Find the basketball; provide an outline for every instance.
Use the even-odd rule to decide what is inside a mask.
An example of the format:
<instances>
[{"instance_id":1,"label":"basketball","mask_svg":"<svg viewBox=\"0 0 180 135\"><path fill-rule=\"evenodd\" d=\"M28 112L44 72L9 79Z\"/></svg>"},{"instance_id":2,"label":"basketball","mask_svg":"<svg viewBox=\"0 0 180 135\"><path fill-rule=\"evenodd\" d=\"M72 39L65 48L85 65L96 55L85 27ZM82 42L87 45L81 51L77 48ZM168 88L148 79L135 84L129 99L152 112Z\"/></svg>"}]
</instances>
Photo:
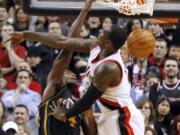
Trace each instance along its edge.
<instances>
[{"instance_id":1,"label":"basketball","mask_svg":"<svg viewBox=\"0 0 180 135\"><path fill-rule=\"evenodd\" d=\"M148 30L144 29L137 29L135 30L129 34L127 41L127 45L130 53L131 54L134 56L139 57L148 57L153 51L155 47L155 38L152 32Z\"/></svg>"}]
</instances>

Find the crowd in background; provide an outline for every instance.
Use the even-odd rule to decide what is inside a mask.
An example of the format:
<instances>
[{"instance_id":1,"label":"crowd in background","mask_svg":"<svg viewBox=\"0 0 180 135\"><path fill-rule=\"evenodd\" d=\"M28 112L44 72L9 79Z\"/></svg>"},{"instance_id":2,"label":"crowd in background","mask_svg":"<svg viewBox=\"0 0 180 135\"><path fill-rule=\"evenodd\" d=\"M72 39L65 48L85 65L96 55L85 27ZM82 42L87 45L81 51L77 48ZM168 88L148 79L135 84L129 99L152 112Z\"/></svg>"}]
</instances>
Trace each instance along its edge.
<instances>
[{"instance_id":1,"label":"crowd in background","mask_svg":"<svg viewBox=\"0 0 180 135\"><path fill-rule=\"evenodd\" d=\"M22 0L0 0L0 33L1 37L0 52L0 127L4 132L15 133L18 135L38 135L38 106L41 101L41 96L46 85L46 79L48 74L51 69L53 62L60 50L48 47L36 42L25 41L19 44L11 42L5 44L1 44L8 39L11 33L15 31L30 31L56 33L66 35L68 30L72 23L75 17L73 16L61 16L57 17L45 16L30 16L24 13L22 6ZM105 17L107 18L93 17L92 16L87 18L79 35L83 38L97 38L98 34L102 31L110 28L113 23L127 28L128 33L132 32L134 29L143 28L152 31L156 39L156 46L152 54L146 58L136 58L129 53L126 44L121 49L121 55L124 62L129 71L129 79L132 85L131 94L134 103L143 113L146 129L145 135L176 135L180 134L180 37L180 31L179 24L162 24L148 20L115 18ZM72 60L69 69L75 73L80 83L86 69L88 56L89 54L74 52ZM81 96L80 91L75 93L76 98Z\"/></svg>"}]
</instances>

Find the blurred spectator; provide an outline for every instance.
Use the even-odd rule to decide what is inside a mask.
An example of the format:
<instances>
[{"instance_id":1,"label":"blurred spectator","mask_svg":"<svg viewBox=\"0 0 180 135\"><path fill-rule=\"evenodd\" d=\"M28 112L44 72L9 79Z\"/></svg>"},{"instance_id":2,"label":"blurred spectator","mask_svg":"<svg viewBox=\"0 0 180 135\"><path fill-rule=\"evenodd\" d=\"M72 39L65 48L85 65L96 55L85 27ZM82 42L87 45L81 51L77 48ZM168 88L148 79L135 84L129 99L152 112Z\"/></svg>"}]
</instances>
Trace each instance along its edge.
<instances>
[{"instance_id":1,"label":"blurred spectator","mask_svg":"<svg viewBox=\"0 0 180 135\"><path fill-rule=\"evenodd\" d=\"M28 54L27 61L31 68L33 72L38 78L37 78L40 83L41 84L43 89L45 88L46 84L46 79L49 72L52 66L52 60L53 62L52 53L51 54L50 49L47 47L42 45L37 45L29 47L28 52Z\"/></svg>"},{"instance_id":2,"label":"blurred spectator","mask_svg":"<svg viewBox=\"0 0 180 135\"><path fill-rule=\"evenodd\" d=\"M113 20L109 17L107 17L103 19L102 24L102 30L105 31L110 29L113 23Z\"/></svg>"},{"instance_id":3,"label":"blurred spectator","mask_svg":"<svg viewBox=\"0 0 180 135\"><path fill-rule=\"evenodd\" d=\"M18 127L16 123L12 121L9 121L5 123L2 127L3 131L8 135L16 135L16 134L18 131Z\"/></svg>"},{"instance_id":4,"label":"blurred spectator","mask_svg":"<svg viewBox=\"0 0 180 135\"><path fill-rule=\"evenodd\" d=\"M175 119L172 126L171 133L170 135L180 135L180 113Z\"/></svg>"},{"instance_id":5,"label":"blurred spectator","mask_svg":"<svg viewBox=\"0 0 180 135\"><path fill-rule=\"evenodd\" d=\"M48 31L49 33L53 33L62 34L62 31L60 23L56 21L52 21L54 22L49 22L48 27ZM60 49L58 49L46 47L48 50L49 48L49 53L52 53L52 57L49 56L50 61L53 61L57 56L60 51Z\"/></svg>"},{"instance_id":6,"label":"blurred spectator","mask_svg":"<svg viewBox=\"0 0 180 135\"><path fill-rule=\"evenodd\" d=\"M6 49L7 45L6 47L6 43L5 45L0 45L0 64L2 68L6 68L11 67L10 58ZM13 26L9 24L6 24L2 26L1 36L3 37L3 41L6 41L11 33L14 32L14 28ZM27 54L26 50L23 46L19 45L15 45L17 46L13 46L13 48L15 52L20 58L25 59L25 58ZM13 71L5 75L4 76L4 77L7 81L8 83L14 81L15 75L16 73L14 69Z\"/></svg>"},{"instance_id":7,"label":"blurred spectator","mask_svg":"<svg viewBox=\"0 0 180 135\"><path fill-rule=\"evenodd\" d=\"M149 97L151 86L155 85L153 84L158 84L160 80L160 78L157 74L153 73L149 73L151 74L146 75L145 86L143 93L143 94L140 98L139 100L141 101L149 99Z\"/></svg>"},{"instance_id":8,"label":"blurred spectator","mask_svg":"<svg viewBox=\"0 0 180 135\"><path fill-rule=\"evenodd\" d=\"M155 110L156 110L156 116L157 116L155 124L155 129L157 130L158 134L159 135L169 135L171 130L171 125L172 121L171 112L170 103L168 99L168 98L163 97L161 98L157 101L157 102Z\"/></svg>"},{"instance_id":9,"label":"blurred spectator","mask_svg":"<svg viewBox=\"0 0 180 135\"><path fill-rule=\"evenodd\" d=\"M42 90L41 85L37 80L36 78L37 78L35 74L32 73L32 70L29 64L23 59L18 56L15 52L11 44L11 42L7 43L6 44L6 49L8 53L11 65L13 65L17 72L18 71L22 69L25 69L29 71L33 76L31 82L28 87L33 90L37 92L41 95L42 94ZM17 84L15 82L11 82L7 84L7 89L13 89L17 88Z\"/></svg>"},{"instance_id":10,"label":"blurred spectator","mask_svg":"<svg viewBox=\"0 0 180 135\"><path fill-rule=\"evenodd\" d=\"M134 30L136 29L143 28L143 24L142 20L138 19L132 19L134 20L129 20L126 26L127 28L128 33L130 33Z\"/></svg>"},{"instance_id":11,"label":"blurred spectator","mask_svg":"<svg viewBox=\"0 0 180 135\"><path fill-rule=\"evenodd\" d=\"M27 107L27 106L21 104L17 105L14 109L14 114L13 112L14 117L14 121L16 122L19 128L21 128L21 130L19 132L20 135L20 132L25 132L26 131L27 133L30 132L30 135L38 135L37 126L35 121L35 117L29 115L29 111ZM22 130L23 128L23 131Z\"/></svg>"},{"instance_id":12,"label":"blurred spectator","mask_svg":"<svg viewBox=\"0 0 180 135\"><path fill-rule=\"evenodd\" d=\"M180 63L180 43L179 45L172 43L169 48L168 55L170 57L171 57L175 58L178 62L179 65Z\"/></svg>"},{"instance_id":13,"label":"blurred spectator","mask_svg":"<svg viewBox=\"0 0 180 135\"><path fill-rule=\"evenodd\" d=\"M180 80L178 78L179 71L178 64L176 60L177 59L171 58L167 58L165 62L164 67L165 79L164 79L158 84L153 85L151 88L149 97L151 101L152 101L155 105L159 97L165 96L166 97L170 100L172 115L175 116L179 114L180 114L180 110L179 106L180 102Z\"/></svg>"},{"instance_id":14,"label":"blurred spectator","mask_svg":"<svg viewBox=\"0 0 180 135\"><path fill-rule=\"evenodd\" d=\"M36 74L32 73L32 70L30 66L27 62L23 61L22 62L18 62L18 64L16 68L17 71L24 69L29 71L31 73L32 77L31 81L28 87L29 89L33 90L33 91L38 93L40 96L42 93L42 89L41 85L38 80L38 78ZM8 89L13 89L17 88L17 84L14 82L10 82L12 83L8 83L7 88Z\"/></svg>"},{"instance_id":15,"label":"blurred spectator","mask_svg":"<svg viewBox=\"0 0 180 135\"><path fill-rule=\"evenodd\" d=\"M141 111L144 117L144 122L146 127L147 126L153 128L154 128L154 124L156 119L155 111L152 103L148 100L145 100L141 102L140 103L138 107Z\"/></svg>"},{"instance_id":16,"label":"blurred spectator","mask_svg":"<svg viewBox=\"0 0 180 135\"><path fill-rule=\"evenodd\" d=\"M9 23L13 23L13 20L10 18L9 17L8 13L5 7L1 6L0 7L0 30L1 30L3 25L9 22Z\"/></svg>"},{"instance_id":17,"label":"blurred spectator","mask_svg":"<svg viewBox=\"0 0 180 135\"><path fill-rule=\"evenodd\" d=\"M139 102L140 98L143 94L144 91L143 91L145 87L144 88L145 77L147 66L147 62L146 58L137 58L137 61L133 68L132 77L133 75L132 85L131 92L131 96L135 105L137 106Z\"/></svg>"},{"instance_id":18,"label":"blurred spectator","mask_svg":"<svg viewBox=\"0 0 180 135\"><path fill-rule=\"evenodd\" d=\"M151 65L157 66L160 70L161 76L163 76L163 71L164 61L167 54L168 48L166 40L163 38L159 38L157 39L156 40L156 46L153 52L152 57L151 55L148 59L148 67Z\"/></svg>"},{"instance_id":19,"label":"blurred spectator","mask_svg":"<svg viewBox=\"0 0 180 135\"><path fill-rule=\"evenodd\" d=\"M46 32L47 30L48 25L47 27L48 24L47 19L45 16L37 16L37 19L34 25L35 25L35 31L40 32Z\"/></svg>"},{"instance_id":20,"label":"blurred spectator","mask_svg":"<svg viewBox=\"0 0 180 135\"><path fill-rule=\"evenodd\" d=\"M17 84L17 88L9 91L7 91L3 94L2 99L3 102L8 110L9 114L10 114L9 118L11 118L12 113L15 106L19 104L22 104L27 106L29 110L30 117L35 117L35 116L38 111L38 106L40 102L41 98L40 95L35 92L34 92L27 87L29 84L31 80L31 74L26 70L21 70L17 72L16 82Z\"/></svg>"},{"instance_id":21,"label":"blurred spectator","mask_svg":"<svg viewBox=\"0 0 180 135\"><path fill-rule=\"evenodd\" d=\"M87 24L90 31L90 37L97 37L99 34L99 32L101 24L100 18L98 17L92 16L94 17L89 17L87 21Z\"/></svg>"},{"instance_id":22,"label":"blurred spectator","mask_svg":"<svg viewBox=\"0 0 180 135\"><path fill-rule=\"evenodd\" d=\"M15 11L15 17L14 26L16 31L22 31L29 30L30 20L29 14L28 16L26 13L25 14L22 8L17 8Z\"/></svg>"},{"instance_id":23,"label":"blurred spectator","mask_svg":"<svg viewBox=\"0 0 180 135\"><path fill-rule=\"evenodd\" d=\"M2 126L7 120L8 115L7 110L4 105L4 104L0 99L0 127L2 127Z\"/></svg>"},{"instance_id":24,"label":"blurred spectator","mask_svg":"<svg viewBox=\"0 0 180 135\"><path fill-rule=\"evenodd\" d=\"M9 14L12 18L15 18L15 10L18 8L23 7L23 0L5 0L6 6L6 8Z\"/></svg>"},{"instance_id":25,"label":"blurred spectator","mask_svg":"<svg viewBox=\"0 0 180 135\"><path fill-rule=\"evenodd\" d=\"M174 30L171 44L169 49L168 56L170 57L174 57L178 62L180 65L180 38L179 37L180 33L180 29L179 28L175 30Z\"/></svg>"},{"instance_id":26,"label":"blurred spectator","mask_svg":"<svg viewBox=\"0 0 180 135\"><path fill-rule=\"evenodd\" d=\"M147 27L148 31L149 30L154 34L155 38L159 38L164 37L164 33L163 29L159 24L148 22Z\"/></svg>"}]
</instances>

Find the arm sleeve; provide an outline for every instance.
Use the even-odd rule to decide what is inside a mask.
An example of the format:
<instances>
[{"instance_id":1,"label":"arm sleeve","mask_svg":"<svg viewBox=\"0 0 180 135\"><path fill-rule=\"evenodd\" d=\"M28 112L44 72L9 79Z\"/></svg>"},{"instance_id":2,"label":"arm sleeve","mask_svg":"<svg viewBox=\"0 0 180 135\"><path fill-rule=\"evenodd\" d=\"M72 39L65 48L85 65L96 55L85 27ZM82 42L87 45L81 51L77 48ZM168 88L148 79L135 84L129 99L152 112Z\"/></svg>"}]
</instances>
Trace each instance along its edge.
<instances>
[{"instance_id":1,"label":"arm sleeve","mask_svg":"<svg viewBox=\"0 0 180 135\"><path fill-rule=\"evenodd\" d=\"M92 84L91 85L88 89L86 93L79 101L75 103L75 105L66 112L66 117L69 118L73 116L77 115L89 109L96 99L98 99L103 93L99 90Z\"/></svg>"}]
</instances>

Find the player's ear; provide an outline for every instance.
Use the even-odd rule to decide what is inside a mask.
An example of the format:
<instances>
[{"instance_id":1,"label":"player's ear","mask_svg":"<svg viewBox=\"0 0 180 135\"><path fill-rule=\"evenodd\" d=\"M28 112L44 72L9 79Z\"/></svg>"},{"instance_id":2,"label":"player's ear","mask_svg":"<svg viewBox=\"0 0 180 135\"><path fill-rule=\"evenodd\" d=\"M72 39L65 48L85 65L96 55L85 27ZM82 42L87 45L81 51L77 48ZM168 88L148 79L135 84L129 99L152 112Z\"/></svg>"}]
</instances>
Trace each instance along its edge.
<instances>
[{"instance_id":1,"label":"player's ear","mask_svg":"<svg viewBox=\"0 0 180 135\"><path fill-rule=\"evenodd\" d=\"M107 49L108 48L113 48L112 42L109 40L107 40L105 45Z\"/></svg>"}]
</instances>

